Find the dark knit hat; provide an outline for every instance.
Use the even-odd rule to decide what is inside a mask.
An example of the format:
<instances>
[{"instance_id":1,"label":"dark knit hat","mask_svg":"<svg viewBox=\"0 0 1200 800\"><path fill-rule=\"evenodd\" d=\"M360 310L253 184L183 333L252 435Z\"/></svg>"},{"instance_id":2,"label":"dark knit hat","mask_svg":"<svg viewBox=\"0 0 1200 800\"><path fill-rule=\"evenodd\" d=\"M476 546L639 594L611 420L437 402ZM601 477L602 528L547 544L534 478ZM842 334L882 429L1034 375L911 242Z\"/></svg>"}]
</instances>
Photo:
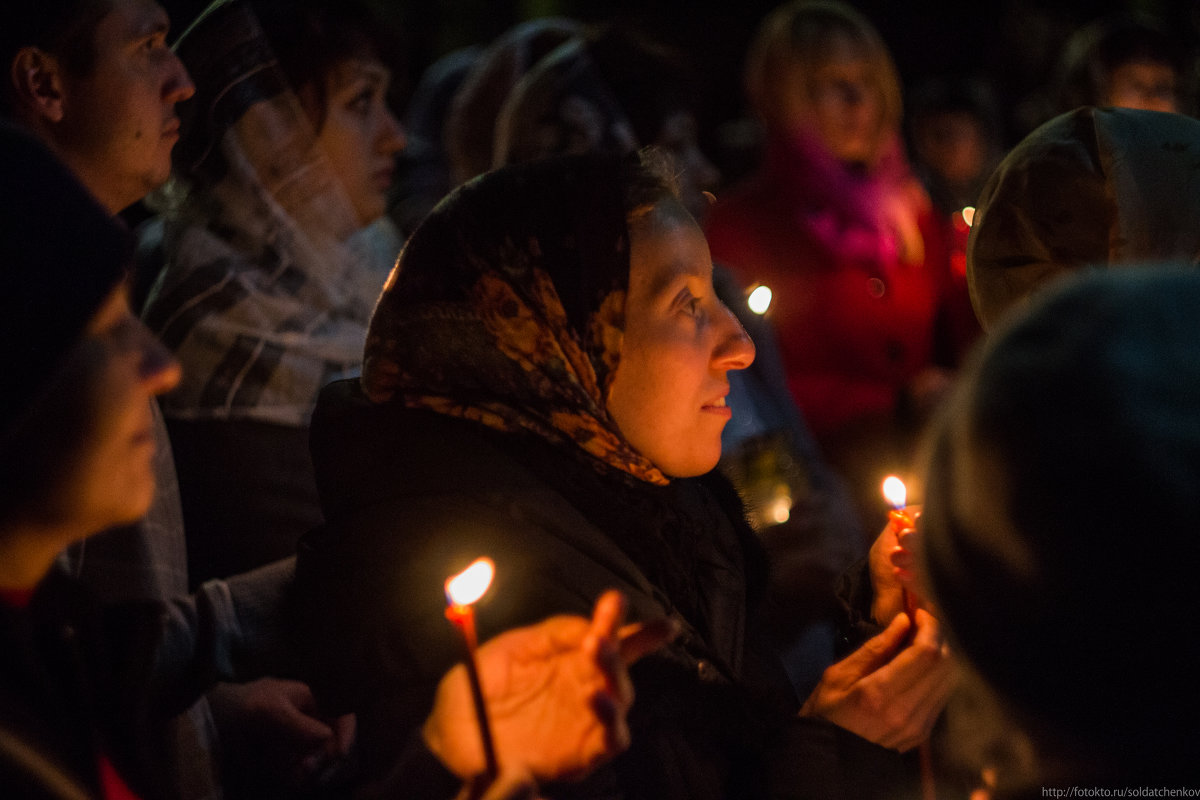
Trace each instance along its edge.
<instances>
[{"instance_id":1,"label":"dark knit hat","mask_svg":"<svg viewBox=\"0 0 1200 800\"><path fill-rule=\"evenodd\" d=\"M1072 746L1123 773L1194 766L1200 754L1200 695L1194 681L1200 670L1200 640L1190 628L1200 616L1200 347L1200 274L1188 267L1151 267L1080 275L1041 295L997 330L964 373L933 441L923 517L926 571L930 589L959 648L1036 737Z\"/></svg>"},{"instance_id":2,"label":"dark knit hat","mask_svg":"<svg viewBox=\"0 0 1200 800\"><path fill-rule=\"evenodd\" d=\"M132 234L108 214L58 159L29 134L11 125L0 125L0 264L5 273L0 298L0 374L0 444L8 438L62 364L103 301L124 277L133 247Z\"/></svg>"},{"instance_id":3,"label":"dark knit hat","mask_svg":"<svg viewBox=\"0 0 1200 800\"><path fill-rule=\"evenodd\" d=\"M1002 313L1054 277L1081 269L1169 262L1196 263L1200 256L1200 121L1177 114L1119 108L1080 108L1051 120L1030 134L1008 154L986 184L977 206L967 252L968 281L976 314L985 328L991 327Z\"/></svg>"}]
</instances>

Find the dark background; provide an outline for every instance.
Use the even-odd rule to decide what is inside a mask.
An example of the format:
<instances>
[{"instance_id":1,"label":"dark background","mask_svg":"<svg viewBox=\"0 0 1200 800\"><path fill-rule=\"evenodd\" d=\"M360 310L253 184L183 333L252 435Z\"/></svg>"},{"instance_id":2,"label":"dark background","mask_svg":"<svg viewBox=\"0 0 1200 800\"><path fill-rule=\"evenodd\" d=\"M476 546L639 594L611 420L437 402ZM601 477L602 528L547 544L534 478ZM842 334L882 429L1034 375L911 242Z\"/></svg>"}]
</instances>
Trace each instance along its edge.
<instances>
[{"instance_id":1,"label":"dark background","mask_svg":"<svg viewBox=\"0 0 1200 800\"><path fill-rule=\"evenodd\" d=\"M1028 124L1016 114L1022 100L1046 82L1068 36L1084 23L1110 12L1133 11L1154 16L1191 49L1200 41L1200 0L1004 0L951 2L947 0L850 0L877 26L892 52L907 89L926 77L949 74L969 74L990 81L1004 116L1000 139L1010 146L1028 132ZM460 46L485 44L520 20L556 14L588 22L617 21L635 26L660 41L678 47L688 54L704 89L705 103L701 120L702 135L710 148L719 126L744 114L741 85L742 58L760 20L779 3L773 0L530 0L366 0L401 44L390 60L397 74L395 100L399 113L422 70L438 57ZM202 0L163 0L178 33L208 4Z\"/></svg>"}]
</instances>

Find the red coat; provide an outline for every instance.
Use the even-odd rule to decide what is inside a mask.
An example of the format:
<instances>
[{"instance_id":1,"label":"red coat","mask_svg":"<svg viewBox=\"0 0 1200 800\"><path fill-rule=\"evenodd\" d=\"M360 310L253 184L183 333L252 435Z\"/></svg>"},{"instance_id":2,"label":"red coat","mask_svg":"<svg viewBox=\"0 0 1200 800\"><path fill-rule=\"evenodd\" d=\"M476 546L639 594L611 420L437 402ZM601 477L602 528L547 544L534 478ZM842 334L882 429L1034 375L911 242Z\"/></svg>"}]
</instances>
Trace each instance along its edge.
<instances>
[{"instance_id":1,"label":"red coat","mask_svg":"<svg viewBox=\"0 0 1200 800\"><path fill-rule=\"evenodd\" d=\"M759 172L718 201L705 222L714 260L729 266L747 286L761 283L771 287L774 297L770 313L777 331L790 390L818 439L824 442L858 422L894 418L900 396L911 380L933 361L935 320L948 271L947 252L927 197L896 149L873 172L857 175L818 146L776 142Z\"/></svg>"}]
</instances>

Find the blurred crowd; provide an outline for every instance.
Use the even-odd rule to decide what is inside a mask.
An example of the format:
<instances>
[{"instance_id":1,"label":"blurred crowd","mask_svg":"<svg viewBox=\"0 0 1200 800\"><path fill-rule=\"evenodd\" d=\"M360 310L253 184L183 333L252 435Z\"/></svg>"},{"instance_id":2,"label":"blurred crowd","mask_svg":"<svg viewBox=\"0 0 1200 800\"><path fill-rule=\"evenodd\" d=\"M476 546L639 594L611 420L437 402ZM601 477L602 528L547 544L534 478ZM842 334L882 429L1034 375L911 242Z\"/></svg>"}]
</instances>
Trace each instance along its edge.
<instances>
[{"instance_id":1,"label":"blurred crowd","mask_svg":"<svg viewBox=\"0 0 1200 800\"><path fill-rule=\"evenodd\" d=\"M189 798L1024 798L1055 785L1188 785L1200 746L1200 697L1189 684L1200 659L1183 622L1193 613L1191 524L1200 480L1200 360L1197 356L1200 160L1195 33L1174 19L1116 11L1058 25L1028 9L1020 47L977 70L938 65L936 40L910 74L879 10L835 0L794 0L763 10L737 59L737 98L718 96L699 55L621 15L532 14L493 36L439 48L401 12L347 0L216 0L200 9L148 0L20 0L0 14L7 79L0 88L5 357L0 416L0 797ZM480 555L496 569L476 615L447 582ZM902 478L907 498L880 491L888 476ZM1036 60L1041 81L1012 91Z\"/></svg>"}]
</instances>

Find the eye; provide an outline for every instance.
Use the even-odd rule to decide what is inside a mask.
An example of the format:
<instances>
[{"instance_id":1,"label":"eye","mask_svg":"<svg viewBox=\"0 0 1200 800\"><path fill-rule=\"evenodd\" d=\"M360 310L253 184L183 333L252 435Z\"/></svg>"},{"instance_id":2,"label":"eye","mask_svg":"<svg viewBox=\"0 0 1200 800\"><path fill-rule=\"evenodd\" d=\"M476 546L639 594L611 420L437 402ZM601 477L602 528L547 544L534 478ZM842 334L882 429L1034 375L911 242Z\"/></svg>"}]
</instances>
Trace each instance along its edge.
<instances>
[{"instance_id":1,"label":"eye","mask_svg":"<svg viewBox=\"0 0 1200 800\"><path fill-rule=\"evenodd\" d=\"M352 112L361 116L367 116L370 112L374 95L374 91L368 87L354 94L347 104L347 109Z\"/></svg>"},{"instance_id":2,"label":"eye","mask_svg":"<svg viewBox=\"0 0 1200 800\"><path fill-rule=\"evenodd\" d=\"M685 288L680 292L675 301L675 307L682 313L690 317L697 318L701 317L704 311L703 306L703 301L689 290Z\"/></svg>"},{"instance_id":3,"label":"eye","mask_svg":"<svg viewBox=\"0 0 1200 800\"><path fill-rule=\"evenodd\" d=\"M166 32L160 31L150 36L141 43L141 50L149 53L166 47Z\"/></svg>"}]
</instances>

